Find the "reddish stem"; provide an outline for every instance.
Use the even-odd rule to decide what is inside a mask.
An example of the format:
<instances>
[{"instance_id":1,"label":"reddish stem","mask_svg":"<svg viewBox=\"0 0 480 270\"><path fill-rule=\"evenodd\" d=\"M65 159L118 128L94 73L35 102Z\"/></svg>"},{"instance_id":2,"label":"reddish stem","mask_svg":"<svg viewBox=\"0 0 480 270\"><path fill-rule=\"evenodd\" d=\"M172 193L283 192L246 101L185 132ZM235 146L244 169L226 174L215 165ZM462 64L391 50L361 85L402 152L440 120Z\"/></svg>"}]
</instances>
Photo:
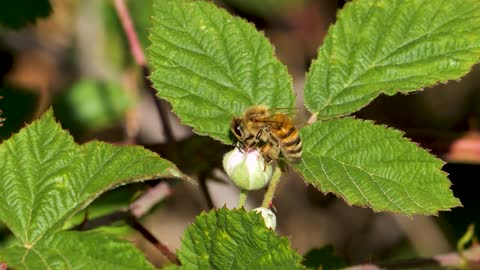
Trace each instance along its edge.
<instances>
[{"instance_id":1,"label":"reddish stem","mask_svg":"<svg viewBox=\"0 0 480 270\"><path fill-rule=\"evenodd\" d=\"M146 64L145 56L143 52L142 48L135 30L130 16L126 5L124 0L114 0L114 4L121 23L127 37L128 41L130 45L131 52L137 65L141 66L145 66Z\"/></svg>"}]
</instances>

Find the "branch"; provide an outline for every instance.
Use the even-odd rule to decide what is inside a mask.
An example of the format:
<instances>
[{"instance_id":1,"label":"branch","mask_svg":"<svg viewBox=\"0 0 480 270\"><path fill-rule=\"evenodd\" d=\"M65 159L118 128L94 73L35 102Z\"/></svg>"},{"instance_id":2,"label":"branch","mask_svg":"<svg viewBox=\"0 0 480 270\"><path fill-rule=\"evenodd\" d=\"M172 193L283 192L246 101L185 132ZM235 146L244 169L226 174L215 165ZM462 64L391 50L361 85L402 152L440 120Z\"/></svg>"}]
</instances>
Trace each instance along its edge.
<instances>
[{"instance_id":1,"label":"branch","mask_svg":"<svg viewBox=\"0 0 480 270\"><path fill-rule=\"evenodd\" d=\"M79 224L71 228L71 230L90 230L119 221L124 221L140 233L163 254L166 256L169 261L179 265L179 261L175 254L164 244L151 233L140 223L138 219L150 210L156 204L171 194L171 190L166 182L161 182L143 194L125 209L118 210L109 214L92 219L85 219Z\"/></svg>"},{"instance_id":2,"label":"branch","mask_svg":"<svg viewBox=\"0 0 480 270\"><path fill-rule=\"evenodd\" d=\"M370 270L399 269L413 269L417 268L422 269L428 267L453 268L460 269L480 270L480 245L474 245L469 249L465 250L462 254L456 253L452 253L435 256L431 258L421 258L402 260L387 263L371 264L366 264L345 268L342 270Z\"/></svg>"},{"instance_id":3,"label":"branch","mask_svg":"<svg viewBox=\"0 0 480 270\"><path fill-rule=\"evenodd\" d=\"M156 107L160 117L164 132L167 142L175 142L171 126L170 125L168 114L168 111L165 106L165 102L157 98L155 89L153 89L151 83L147 77L148 77L150 73L146 64L146 59L144 54L136 32L130 15L127 7L124 0L113 0L115 8L123 29L127 38L130 48L131 52L136 64L141 68L142 74L143 82L149 93L155 101Z\"/></svg>"},{"instance_id":4,"label":"branch","mask_svg":"<svg viewBox=\"0 0 480 270\"><path fill-rule=\"evenodd\" d=\"M135 229L142 234L142 236L146 239L158 249L162 254L166 256L169 261L175 264L180 265L180 261L179 261L177 256L164 244L159 240L148 230L139 222L137 218L130 214L128 218L127 217L127 222L131 227Z\"/></svg>"},{"instance_id":5,"label":"branch","mask_svg":"<svg viewBox=\"0 0 480 270\"><path fill-rule=\"evenodd\" d=\"M146 62L144 54L140 43L134 27L126 5L124 0L114 0L114 4L116 11L121 23L129 44L132 55L137 65L141 66L145 66Z\"/></svg>"}]
</instances>

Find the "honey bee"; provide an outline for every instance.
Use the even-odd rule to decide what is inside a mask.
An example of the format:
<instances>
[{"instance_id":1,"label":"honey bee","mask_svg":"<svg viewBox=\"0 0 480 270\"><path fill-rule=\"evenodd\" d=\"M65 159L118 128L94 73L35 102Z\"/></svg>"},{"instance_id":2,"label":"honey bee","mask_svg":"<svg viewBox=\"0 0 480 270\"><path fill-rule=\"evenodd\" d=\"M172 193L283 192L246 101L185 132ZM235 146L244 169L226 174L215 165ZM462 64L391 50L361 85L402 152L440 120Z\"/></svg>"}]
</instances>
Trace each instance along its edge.
<instances>
[{"instance_id":1,"label":"honey bee","mask_svg":"<svg viewBox=\"0 0 480 270\"><path fill-rule=\"evenodd\" d=\"M302 142L298 131L288 115L270 110L268 107L260 105L261 106L254 106L246 110L242 117L235 117L231 123L231 131L238 140L243 149L250 149L256 147L261 147L260 150L266 162L270 162L279 159L281 153L289 162L296 163L301 159L302 151Z\"/></svg>"}]
</instances>

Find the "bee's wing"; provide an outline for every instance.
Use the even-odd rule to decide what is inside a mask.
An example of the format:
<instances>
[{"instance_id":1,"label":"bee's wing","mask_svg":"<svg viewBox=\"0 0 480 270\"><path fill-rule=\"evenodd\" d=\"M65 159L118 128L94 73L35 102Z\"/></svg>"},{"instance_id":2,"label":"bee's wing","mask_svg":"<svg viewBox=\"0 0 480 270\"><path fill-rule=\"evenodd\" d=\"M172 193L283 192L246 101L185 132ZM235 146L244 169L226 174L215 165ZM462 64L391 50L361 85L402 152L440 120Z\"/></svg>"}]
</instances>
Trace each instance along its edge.
<instances>
[{"instance_id":1,"label":"bee's wing","mask_svg":"<svg viewBox=\"0 0 480 270\"><path fill-rule=\"evenodd\" d=\"M273 115L277 113L288 115L289 117L294 118L296 114L302 112L303 109L299 108L287 108L289 107L282 108L278 107L274 107L272 108L268 108L270 115Z\"/></svg>"},{"instance_id":2,"label":"bee's wing","mask_svg":"<svg viewBox=\"0 0 480 270\"><path fill-rule=\"evenodd\" d=\"M283 122L281 118L277 117L278 114L285 115L295 126L299 127L303 126L307 123L308 115L309 113L303 108L278 108L274 107L276 108L270 108L268 109L269 113L269 116L263 117L258 117L256 120L260 122L273 123L279 123Z\"/></svg>"}]
</instances>

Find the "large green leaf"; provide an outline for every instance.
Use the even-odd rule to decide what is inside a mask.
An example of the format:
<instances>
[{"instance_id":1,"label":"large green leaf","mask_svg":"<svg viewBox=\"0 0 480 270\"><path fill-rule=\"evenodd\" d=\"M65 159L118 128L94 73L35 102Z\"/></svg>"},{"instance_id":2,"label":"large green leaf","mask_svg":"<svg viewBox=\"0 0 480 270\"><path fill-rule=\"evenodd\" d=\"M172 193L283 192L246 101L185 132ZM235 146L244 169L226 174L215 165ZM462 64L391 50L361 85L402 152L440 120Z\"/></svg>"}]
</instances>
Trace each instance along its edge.
<instances>
[{"instance_id":1,"label":"large green leaf","mask_svg":"<svg viewBox=\"0 0 480 270\"><path fill-rule=\"evenodd\" d=\"M51 236L47 236L32 247L18 246L13 246L4 250L0 251L0 260L6 260L9 269L53 270L58 269L58 270L73 269L77 270L106 269L125 270L140 269L153 270L154 268L145 259L142 253L130 243L102 233L94 232L84 232L64 231Z\"/></svg>"},{"instance_id":2,"label":"large green leaf","mask_svg":"<svg viewBox=\"0 0 480 270\"><path fill-rule=\"evenodd\" d=\"M398 92L408 92L450 80L459 78L470 70L473 64L479 62L480 52L480 2L476 0L357 0L350 3L340 12L336 24L330 29L318 54L318 58L312 65L307 77L305 89L305 103L310 111L318 113L319 118L330 118L354 112L364 106L381 93L392 95Z\"/></svg>"},{"instance_id":3,"label":"large green leaf","mask_svg":"<svg viewBox=\"0 0 480 270\"><path fill-rule=\"evenodd\" d=\"M289 248L289 241L285 238L279 237L272 231L266 228L263 218L256 212L246 212L242 210L230 210L223 208L199 215L195 221L186 231L182 240L182 246L178 252L182 265L181 269L199 269L203 270L216 269L228 270L245 269L260 269L265 270L272 269L279 270L283 269L287 270L304 269L300 264L301 257L295 252Z\"/></svg>"},{"instance_id":4,"label":"large green leaf","mask_svg":"<svg viewBox=\"0 0 480 270\"><path fill-rule=\"evenodd\" d=\"M152 44L148 51L149 62L154 68L151 79L160 97L168 100L172 105L174 110L185 124L192 126L197 133L207 135L227 143L231 143L229 136L229 124L233 117L240 114L250 106L263 104L272 107L291 108L294 104L294 95L292 91L291 79L285 67L274 56L272 47L265 37L250 24L239 18L233 17L225 11L210 3L200 1L194 2L178 0L161 0L154 3L153 25L150 36Z\"/></svg>"},{"instance_id":5,"label":"large green leaf","mask_svg":"<svg viewBox=\"0 0 480 270\"><path fill-rule=\"evenodd\" d=\"M401 132L367 122L350 118L345 118L316 123L301 130L304 148L301 162L295 166L305 178L307 183L312 184L323 192L332 192L342 197L350 204L370 207L377 212L385 210L409 215L416 214L435 214L440 210L446 210L461 205L449 189L450 183L445 174L441 169L443 162L409 141L403 137Z\"/></svg>"},{"instance_id":6,"label":"large green leaf","mask_svg":"<svg viewBox=\"0 0 480 270\"><path fill-rule=\"evenodd\" d=\"M151 152L140 147L128 146L115 146L100 142L91 142L80 146L74 143L73 138L54 121L52 109L41 118L11 137L0 145L0 221L5 223L18 240L21 247L34 250L47 236L56 237L55 233L60 230L67 219L86 206L94 199L104 192L117 186L133 182L162 177L183 176L174 165ZM0 261L11 262L15 257L8 257L10 253L0 252ZM90 248L97 248L93 241ZM48 264L54 264L58 261L48 261ZM38 250L45 250L39 246Z\"/></svg>"}]
</instances>

